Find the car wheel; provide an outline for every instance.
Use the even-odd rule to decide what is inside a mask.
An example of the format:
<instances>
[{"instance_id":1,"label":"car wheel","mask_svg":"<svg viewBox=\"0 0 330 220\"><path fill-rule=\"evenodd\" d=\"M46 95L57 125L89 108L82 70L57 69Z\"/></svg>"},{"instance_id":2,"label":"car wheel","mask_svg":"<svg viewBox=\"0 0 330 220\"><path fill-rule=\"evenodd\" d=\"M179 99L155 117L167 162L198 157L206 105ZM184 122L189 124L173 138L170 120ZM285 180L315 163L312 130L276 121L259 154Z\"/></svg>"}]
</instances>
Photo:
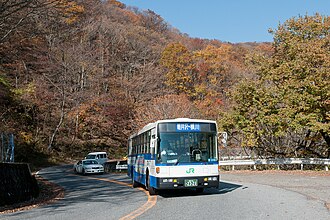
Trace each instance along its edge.
<instances>
[{"instance_id":1,"label":"car wheel","mask_svg":"<svg viewBox=\"0 0 330 220\"><path fill-rule=\"evenodd\" d=\"M86 175L85 170L86 169L82 169L82 174L85 175Z\"/></svg>"}]
</instances>

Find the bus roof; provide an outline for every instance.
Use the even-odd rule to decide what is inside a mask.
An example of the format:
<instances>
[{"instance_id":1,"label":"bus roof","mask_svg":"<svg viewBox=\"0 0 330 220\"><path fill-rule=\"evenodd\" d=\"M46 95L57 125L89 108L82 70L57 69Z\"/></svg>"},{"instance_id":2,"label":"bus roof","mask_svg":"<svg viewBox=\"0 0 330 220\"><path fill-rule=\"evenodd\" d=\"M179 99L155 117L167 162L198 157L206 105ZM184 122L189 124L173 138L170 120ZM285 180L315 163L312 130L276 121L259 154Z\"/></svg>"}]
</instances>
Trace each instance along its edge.
<instances>
[{"instance_id":1,"label":"bus roof","mask_svg":"<svg viewBox=\"0 0 330 220\"><path fill-rule=\"evenodd\" d=\"M177 118L173 119L169 119L159 120L153 123L150 123L145 126L140 130L136 133L130 136L130 138L134 138L133 137L145 132L146 131L151 130L151 129L156 127L158 125L156 124L163 123L180 122L187 123L198 123L196 122L203 123L216 123L216 121L212 120L197 119L183 118Z\"/></svg>"},{"instance_id":2,"label":"bus roof","mask_svg":"<svg viewBox=\"0 0 330 220\"><path fill-rule=\"evenodd\" d=\"M170 119L160 120L155 123L160 123L175 122L188 122L192 123L196 122L205 123L216 123L216 121L210 120L198 119L182 118L178 118L174 119Z\"/></svg>"}]
</instances>

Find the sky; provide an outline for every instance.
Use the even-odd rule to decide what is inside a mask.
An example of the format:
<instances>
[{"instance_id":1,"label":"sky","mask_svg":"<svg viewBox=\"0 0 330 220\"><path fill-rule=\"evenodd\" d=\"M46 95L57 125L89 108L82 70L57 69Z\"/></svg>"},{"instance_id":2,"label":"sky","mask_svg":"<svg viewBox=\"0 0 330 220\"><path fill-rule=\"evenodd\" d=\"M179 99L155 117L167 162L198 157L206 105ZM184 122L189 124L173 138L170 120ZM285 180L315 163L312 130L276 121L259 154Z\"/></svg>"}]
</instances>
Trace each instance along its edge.
<instances>
[{"instance_id":1,"label":"sky","mask_svg":"<svg viewBox=\"0 0 330 220\"><path fill-rule=\"evenodd\" d=\"M128 6L135 6L142 10L150 9L159 15L173 27L178 29L182 33L187 33L190 37L206 39L214 39L226 42L236 43L243 42L273 42L273 35L267 32L270 29L277 29L278 25L283 23L289 18L308 15L313 15L316 13L326 16L330 16L330 0L118 0Z\"/></svg>"}]
</instances>

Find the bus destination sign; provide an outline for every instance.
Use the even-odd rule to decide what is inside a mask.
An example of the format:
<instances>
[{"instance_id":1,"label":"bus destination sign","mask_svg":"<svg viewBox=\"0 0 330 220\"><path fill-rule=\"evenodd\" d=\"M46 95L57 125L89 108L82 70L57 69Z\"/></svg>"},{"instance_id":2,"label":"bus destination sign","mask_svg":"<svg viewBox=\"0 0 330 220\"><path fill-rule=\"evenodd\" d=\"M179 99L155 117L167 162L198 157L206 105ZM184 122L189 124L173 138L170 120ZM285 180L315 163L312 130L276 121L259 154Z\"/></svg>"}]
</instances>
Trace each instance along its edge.
<instances>
[{"instance_id":1,"label":"bus destination sign","mask_svg":"<svg viewBox=\"0 0 330 220\"><path fill-rule=\"evenodd\" d=\"M197 132L201 131L200 124L196 123L177 123L176 126L176 131L180 132L191 131Z\"/></svg>"}]
</instances>

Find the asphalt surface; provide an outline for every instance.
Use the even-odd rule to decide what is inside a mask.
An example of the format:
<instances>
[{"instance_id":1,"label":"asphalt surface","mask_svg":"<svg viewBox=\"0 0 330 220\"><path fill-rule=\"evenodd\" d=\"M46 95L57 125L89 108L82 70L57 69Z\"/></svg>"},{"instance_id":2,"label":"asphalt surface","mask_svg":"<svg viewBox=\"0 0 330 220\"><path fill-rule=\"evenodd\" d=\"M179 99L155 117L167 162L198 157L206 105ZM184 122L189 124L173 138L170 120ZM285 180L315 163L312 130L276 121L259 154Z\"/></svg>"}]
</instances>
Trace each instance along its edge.
<instances>
[{"instance_id":1,"label":"asphalt surface","mask_svg":"<svg viewBox=\"0 0 330 220\"><path fill-rule=\"evenodd\" d=\"M330 219L330 213L325 204L329 201L330 188L330 173L288 172L262 172L258 171L246 172L222 172L220 189L207 189L204 193L199 194L192 190L161 191L154 199L155 203L148 203L151 199L146 194L143 188L132 188L128 185L131 180L125 175L112 174L87 176L77 175L72 172L72 166L43 169L39 174L45 178L62 186L65 190L64 198L54 203L30 210L0 215L0 219L10 220L31 219L41 220L74 219L84 220L97 219L139 219L143 220L160 219L182 220L187 219L248 219L275 219L322 219L326 220Z\"/></svg>"},{"instance_id":2,"label":"asphalt surface","mask_svg":"<svg viewBox=\"0 0 330 220\"><path fill-rule=\"evenodd\" d=\"M88 220L95 219L100 220L119 219L131 211L137 209L147 201L145 193L139 190L133 189L127 186L105 181L101 181L93 178L109 178L110 174L102 175L94 175L84 176L73 173L72 166L62 166L58 167L50 167L39 172L40 176L63 187L65 191L64 198L59 200L54 203L37 208L13 213L4 214L0 214L0 220L84 220ZM129 181L126 176L113 175L117 180L122 182Z\"/></svg>"},{"instance_id":3,"label":"asphalt surface","mask_svg":"<svg viewBox=\"0 0 330 220\"><path fill-rule=\"evenodd\" d=\"M317 200L323 203L330 211L330 171L282 171L275 170L271 171L227 171L221 173L221 179L225 181L234 181L240 183L242 182L247 183L252 183L266 185L284 189L299 193L307 197L308 199Z\"/></svg>"},{"instance_id":4,"label":"asphalt surface","mask_svg":"<svg viewBox=\"0 0 330 220\"><path fill-rule=\"evenodd\" d=\"M319 201L306 199L306 197L298 193L279 188L263 185L248 183L244 183L240 184L232 182L223 182L220 191L208 190L201 195L196 195L186 192L162 194L158 195L157 205L147 212L135 218L139 220L168 219L172 220L177 219L183 220L198 219L242 220L266 220L291 219L308 220L312 219L325 220L329 219L329 212Z\"/></svg>"}]
</instances>

